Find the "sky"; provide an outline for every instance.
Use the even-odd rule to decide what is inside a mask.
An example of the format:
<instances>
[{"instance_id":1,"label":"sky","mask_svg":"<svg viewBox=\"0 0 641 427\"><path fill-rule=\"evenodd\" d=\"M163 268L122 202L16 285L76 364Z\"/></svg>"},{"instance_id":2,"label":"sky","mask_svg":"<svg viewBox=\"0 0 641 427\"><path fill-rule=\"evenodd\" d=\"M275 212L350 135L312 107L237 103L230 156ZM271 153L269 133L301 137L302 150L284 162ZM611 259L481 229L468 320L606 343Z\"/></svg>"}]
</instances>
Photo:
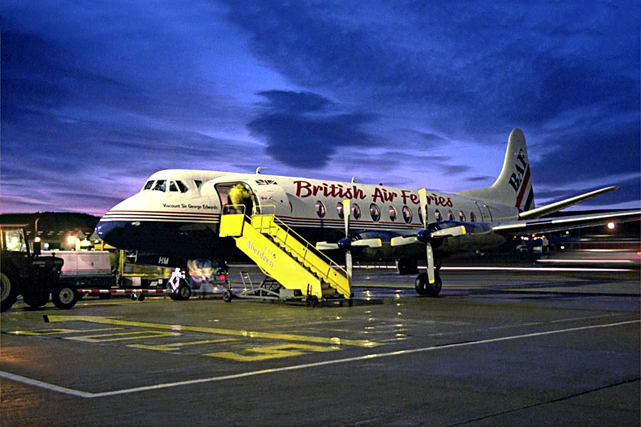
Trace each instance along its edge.
<instances>
[{"instance_id":1,"label":"sky","mask_svg":"<svg viewBox=\"0 0 641 427\"><path fill-rule=\"evenodd\" d=\"M222 0L51 0L29 1L0 1L1 59L0 212L72 211L101 215L123 199L139 191L149 174L169 168L254 172L259 165L269 174L358 182L453 192L490 186L500 172L510 131L517 126L525 132L537 207L602 186L619 185L621 189L576 206L582 209L640 208L640 40L641 4L638 0L616 1L389 1L320 0L316 1Z\"/></svg>"}]
</instances>

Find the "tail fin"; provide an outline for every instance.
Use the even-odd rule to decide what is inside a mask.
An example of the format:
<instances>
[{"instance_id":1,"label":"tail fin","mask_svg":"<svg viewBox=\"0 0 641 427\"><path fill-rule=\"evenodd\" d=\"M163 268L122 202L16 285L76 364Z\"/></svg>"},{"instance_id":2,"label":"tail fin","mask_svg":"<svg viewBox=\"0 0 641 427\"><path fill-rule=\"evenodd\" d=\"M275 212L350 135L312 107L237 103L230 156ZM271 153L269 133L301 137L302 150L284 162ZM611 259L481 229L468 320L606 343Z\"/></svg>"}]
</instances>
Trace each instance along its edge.
<instances>
[{"instance_id":1,"label":"tail fin","mask_svg":"<svg viewBox=\"0 0 641 427\"><path fill-rule=\"evenodd\" d=\"M502 204L516 207L521 212L534 209L534 195L532 185L530 168L524 134L520 129L516 128L510 133L504 162L502 170L499 176L492 186L481 189L457 193L465 196L475 198L480 198L493 201Z\"/></svg>"}]
</instances>

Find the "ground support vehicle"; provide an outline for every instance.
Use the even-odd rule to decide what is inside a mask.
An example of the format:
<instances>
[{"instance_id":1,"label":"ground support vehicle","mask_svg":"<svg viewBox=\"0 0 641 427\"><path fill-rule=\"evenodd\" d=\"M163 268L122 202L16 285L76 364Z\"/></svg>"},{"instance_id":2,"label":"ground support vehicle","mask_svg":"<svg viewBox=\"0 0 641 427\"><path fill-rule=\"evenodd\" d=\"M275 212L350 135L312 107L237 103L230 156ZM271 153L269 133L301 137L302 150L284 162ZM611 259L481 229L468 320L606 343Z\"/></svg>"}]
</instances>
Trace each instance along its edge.
<instances>
[{"instance_id":1,"label":"ground support vehicle","mask_svg":"<svg viewBox=\"0 0 641 427\"><path fill-rule=\"evenodd\" d=\"M36 250L32 252L25 237L25 224L1 224L0 229L0 291L1 311L5 311L12 307L21 294L25 303L34 308L41 307L49 301L49 295L53 296L54 304L58 305L57 295L60 275L64 262L61 258L53 256L40 256L37 243Z\"/></svg>"}]
</instances>

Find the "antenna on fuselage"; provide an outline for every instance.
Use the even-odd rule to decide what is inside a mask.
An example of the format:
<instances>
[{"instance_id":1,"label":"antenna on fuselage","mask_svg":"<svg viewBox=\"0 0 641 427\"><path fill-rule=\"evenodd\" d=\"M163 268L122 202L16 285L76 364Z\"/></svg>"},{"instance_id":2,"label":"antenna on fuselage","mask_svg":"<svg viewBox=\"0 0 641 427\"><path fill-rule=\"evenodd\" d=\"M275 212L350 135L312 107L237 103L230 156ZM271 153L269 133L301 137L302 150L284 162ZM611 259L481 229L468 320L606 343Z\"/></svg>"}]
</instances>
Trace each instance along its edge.
<instances>
[{"instance_id":1,"label":"antenna on fuselage","mask_svg":"<svg viewBox=\"0 0 641 427\"><path fill-rule=\"evenodd\" d=\"M261 170L265 168L261 166L260 166L258 167L257 168L255 173L257 174L260 174Z\"/></svg>"},{"instance_id":2,"label":"antenna on fuselage","mask_svg":"<svg viewBox=\"0 0 641 427\"><path fill-rule=\"evenodd\" d=\"M351 183L355 183L356 181L356 177L354 176L353 178L352 176Z\"/></svg>"}]
</instances>

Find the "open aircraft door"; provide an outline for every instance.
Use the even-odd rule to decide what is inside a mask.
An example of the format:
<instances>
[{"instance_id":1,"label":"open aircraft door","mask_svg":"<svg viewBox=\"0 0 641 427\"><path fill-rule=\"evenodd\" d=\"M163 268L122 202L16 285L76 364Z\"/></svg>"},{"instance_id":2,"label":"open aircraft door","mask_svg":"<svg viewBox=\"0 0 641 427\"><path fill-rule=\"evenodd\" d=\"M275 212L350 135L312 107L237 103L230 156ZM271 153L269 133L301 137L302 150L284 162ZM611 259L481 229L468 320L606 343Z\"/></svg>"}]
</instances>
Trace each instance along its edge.
<instances>
[{"instance_id":1,"label":"open aircraft door","mask_svg":"<svg viewBox=\"0 0 641 427\"><path fill-rule=\"evenodd\" d=\"M476 201L475 202L481 214L481 221L484 222L490 222L492 221L492 217L491 212L489 208L489 206L484 203Z\"/></svg>"},{"instance_id":2,"label":"open aircraft door","mask_svg":"<svg viewBox=\"0 0 641 427\"><path fill-rule=\"evenodd\" d=\"M274 181L269 179L256 179L249 182L252 192L256 197L258 204L261 208L261 213L266 214L270 214L274 213L279 216L292 214L292 207L285 190ZM275 212L273 211L275 206Z\"/></svg>"}]
</instances>

